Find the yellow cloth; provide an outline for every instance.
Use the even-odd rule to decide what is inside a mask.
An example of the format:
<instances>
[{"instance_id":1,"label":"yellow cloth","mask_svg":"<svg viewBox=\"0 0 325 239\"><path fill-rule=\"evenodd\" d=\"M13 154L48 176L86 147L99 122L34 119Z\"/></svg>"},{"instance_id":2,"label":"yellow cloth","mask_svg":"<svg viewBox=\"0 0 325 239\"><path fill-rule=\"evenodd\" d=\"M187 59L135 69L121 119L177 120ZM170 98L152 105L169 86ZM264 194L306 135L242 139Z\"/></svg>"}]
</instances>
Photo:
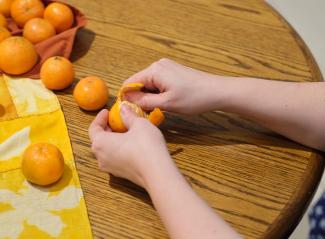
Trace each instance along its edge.
<instances>
[{"instance_id":1,"label":"yellow cloth","mask_svg":"<svg viewBox=\"0 0 325 239\"><path fill-rule=\"evenodd\" d=\"M92 236L85 203L74 161L64 116L57 98L54 94L43 86L40 80L20 79L15 79L0 75L0 238L20 239L55 238L81 238L85 239L92 238ZM65 168L63 176L60 181L49 187L38 187L27 182L21 171L21 156L26 147L36 142L46 142L54 144L62 151L65 162Z\"/></svg>"}]
</instances>

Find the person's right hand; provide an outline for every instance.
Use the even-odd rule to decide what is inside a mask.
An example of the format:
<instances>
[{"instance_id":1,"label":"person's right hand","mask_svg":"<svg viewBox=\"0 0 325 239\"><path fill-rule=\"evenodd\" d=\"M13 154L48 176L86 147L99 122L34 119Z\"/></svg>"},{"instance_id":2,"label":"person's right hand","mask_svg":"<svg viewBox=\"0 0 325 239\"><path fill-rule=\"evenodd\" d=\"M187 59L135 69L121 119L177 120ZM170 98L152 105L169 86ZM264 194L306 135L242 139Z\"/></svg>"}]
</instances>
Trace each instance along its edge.
<instances>
[{"instance_id":1,"label":"person's right hand","mask_svg":"<svg viewBox=\"0 0 325 239\"><path fill-rule=\"evenodd\" d=\"M130 83L143 83L146 89L156 93L134 92L129 92L125 95L125 99L138 105L145 110L152 110L157 107L163 110L173 112L187 114L197 114L212 110L216 107L214 102L210 101L214 99L216 94L211 87L217 81L215 76L213 75L189 68L167 59L162 59L156 62L155 62L145 69L135 74L125 81L123 85Z\"/></svg>"}]
</instances>

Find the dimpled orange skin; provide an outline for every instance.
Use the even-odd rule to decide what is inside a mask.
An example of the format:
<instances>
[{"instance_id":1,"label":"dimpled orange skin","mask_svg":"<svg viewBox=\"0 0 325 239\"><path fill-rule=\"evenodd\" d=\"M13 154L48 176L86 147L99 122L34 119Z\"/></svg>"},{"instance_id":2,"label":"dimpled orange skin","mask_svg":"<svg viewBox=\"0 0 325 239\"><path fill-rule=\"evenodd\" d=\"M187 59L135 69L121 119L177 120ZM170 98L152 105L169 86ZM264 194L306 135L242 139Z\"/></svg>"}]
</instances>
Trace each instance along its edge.
<instances>
[{"instance_id":1,"label":"dimpled orange skin","mask_svg":"<svg viewBox=\"0 0 325 239\"><path fill-rule=\"evenodd\" d=\"M75 87L73 93L73 95L76 101L81 108L85 110L92 111L97 110L103 107L107 104L109 97L109 92L104 81L98 77L94 76L89 76L79 81Z\"/></svg>"},{"instance_id":2,"label":"dimpled orange skin","mask_svg":"<svg viewBox=\"0 0 325 239\"><path fill-rule=\"evenodd\" d=\"M0 26L0 43L4 40L10 37L11 35L11 33L5 28Z\"/></svg>"},{"instance_id":3,"label":"dimpled orange skin","mask_svg":"<svg viewBox=\"0 0 325 239\"><path fill-rule=\"evenodd\" d=\"M27 72L32 69L37 62L38 56L34 47L32 43L26 39L22 37L14 36L15 37L10 37L4 40L0 44L0 69L6 73L14 75L19 75Z\"/></svg>"},{"instance_id":4,"label":"dimpled orange skin","mask_svg":"<svg viewBox=\"0 0 325 239\"><path fill-rule=\"evenodd\" d=\"M39 0L14 0L11 5L10 12L13 19L19 27L23 27L25 23L29 20L33 18L42 18L44 13L44 7L43 3Z\"/></svg>"},{"instance_id":5,"label":"dimpled orange skin","mask_svg":"<svg viewBox=\"0 0 325 239\"><path fill-rule=\"evenodd\" d=\"M64 159L62 154L60 150L55 146L51 144L45 143L38 143L30 146L26 149L23 155L22 164L22 171L27 180L35 184L45 186L57 182L61 177L63 173L64 169Z\"/></svg>"},{"instance_id":6,"label":"dimpled orange skin","mask_svg":"<svg viewBox=\"0 0 325 239\"><path fill-rule=\"evenodd\" d=\"M147 114L137 105L127 101L124 101L123 98L124 93L131 91L138 91L145 86L143 84L139 83L131 83L121 88L118 94L118 96L117 100L113 106L112 107L109 113L108 123L112 131L122 133L127 131L127 129L124 124L120 113L121 107L124 104L126 104L133 109L133 110L139 117L143 117L146 118L152 123L157 126L159 126L164 120L164 116L162 112L159 108L155 108L151 113Z\"/></svg>"},{"instance_id":7,"label":"dimpled orange skin","mask_svg":"<svg viewBox=\"0 0 325 239\"><path fill-rule=\"evenodd\" d=\"M50 3L46 8L44 12L44 18L48 20L54 27L55 28L57 33L60 33L72 27L72 26L74 22L74 16L72 11L69 7L64 4L60 3Z\"/></svg>"},{"instance_id":8,"label":"dimpled orange skin","mask_svg":"<svg viewBox=\"0 0 325 239\"><path fill-rule=\"evenodd\" d=\"M0 13L2 13L5 17L9 17L10 15L10 7L13 0L0 0Z\"/></svg>"},{"instance_id":9,"label":"dimpled orange skin","mask_svg":"<svg viewBox=\"0 0 325 239\"><path fill-rule=\"evenodd\" d=\"M55 56L46 60L42 65L40 73L41 79L43 83L48 89L55 90L62 90L66 88L72 84L74 77L74 71L72 63L67 59L63 57L59 56Z\"/></svg>"},{"instance_id":10,"label":"dimpled orange skin","mask_svg":"<svg viewBox=\"0 0 325 239\"><path fill-rule=\"evenodd\" d=\"M6 28L7 26L7 21L4 15L0 13L0 26L1 26Z\"/></svg>"},{"instance_id":11,"label":"dimpled orange skin","mask_svg":"<svg viewBox=\"0 0 325 239\"><path fill-rule=\"evenodd\" d=\"M23 32L23 36L34 44L36 44L45 40L55 35L56 33L54 28L50 22L44 19L40 18L33 18L26 22L24 26Z\"/></svg>"}]
</instances>

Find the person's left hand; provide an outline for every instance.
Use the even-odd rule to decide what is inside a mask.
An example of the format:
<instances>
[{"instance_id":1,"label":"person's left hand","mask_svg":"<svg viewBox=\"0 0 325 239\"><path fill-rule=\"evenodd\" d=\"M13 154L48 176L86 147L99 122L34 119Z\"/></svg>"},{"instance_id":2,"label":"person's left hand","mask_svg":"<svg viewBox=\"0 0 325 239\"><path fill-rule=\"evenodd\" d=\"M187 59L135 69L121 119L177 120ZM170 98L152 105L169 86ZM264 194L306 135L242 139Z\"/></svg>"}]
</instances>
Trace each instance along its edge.
<instances>
[{"instance_id":1,"label":"person's left hand","mask_svg":"<svg viewBox=\"0 0 325 239\"><path fill-rule=\"evenodd\" d=\"M164 138L160 130L146 119L138 117L132 110L131 108L124 104L121 110L121 115L124 123L128 130L126 133L118 133L112 132L107 123L108 116L109 112L106 110L102 110L91 124L89 128L89 134L92 144L91 148L97 159L98 160L99 168L103 171L109 172L115 176L127 179L147 189L146 186L146 181L150 179L150 175L154 171L153 168L159 167L159 164L164 163L173 164L167 149Z\"/></svg>"}]
</instances>

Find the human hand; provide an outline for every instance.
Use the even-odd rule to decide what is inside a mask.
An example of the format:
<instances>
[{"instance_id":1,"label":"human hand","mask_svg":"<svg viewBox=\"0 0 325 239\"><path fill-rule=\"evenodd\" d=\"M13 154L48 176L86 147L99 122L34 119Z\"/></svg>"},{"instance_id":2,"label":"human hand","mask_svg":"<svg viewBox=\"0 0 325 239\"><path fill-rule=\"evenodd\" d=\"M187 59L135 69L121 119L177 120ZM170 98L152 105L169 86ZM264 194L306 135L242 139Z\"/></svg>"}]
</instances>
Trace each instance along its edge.
<instances>
[{"instance_id":1,"label":"human hand","mask_svg":"<svg viewBox=\"0 0 325 239\"><path fill-rule=\"evenodd\" d=\"M132 76L124 82L124 85L136 82L143 83L146 89L152 92L157 92L159 93L131 92L125 93L125 99L129 101L137 104L142 108L146 110L151 110L157 107L163 110L168 111L187 114L198 114L217 108L214 101L216 93L213 88L213 85L216 81L216 76L196 70L179 64L173 61L166 59L161 59L140 72L139 72Z\"/></svg>"},{"instance_id":2,"label":"human hand","mask_svg":"<svg viewBox=\"0 0 325 239\"><path fill-rule=\"evenodd\" d=\"M89 134L92 144L91 148L96 157L97 158L100 170L108 172L115 176L125 178L146 189L147 189L147 181L150 180L150 176L162 163L173 164L167 149L165 141L163 136L159 129L152 124L146 119L138 117L128 105L123 105L121 109L121 115L124 123L128 130L126 133L113 133L107 124L108 114L110 113L106 110L102 110L91 124L89 128Z\"/></svg>"}]
</instances>

